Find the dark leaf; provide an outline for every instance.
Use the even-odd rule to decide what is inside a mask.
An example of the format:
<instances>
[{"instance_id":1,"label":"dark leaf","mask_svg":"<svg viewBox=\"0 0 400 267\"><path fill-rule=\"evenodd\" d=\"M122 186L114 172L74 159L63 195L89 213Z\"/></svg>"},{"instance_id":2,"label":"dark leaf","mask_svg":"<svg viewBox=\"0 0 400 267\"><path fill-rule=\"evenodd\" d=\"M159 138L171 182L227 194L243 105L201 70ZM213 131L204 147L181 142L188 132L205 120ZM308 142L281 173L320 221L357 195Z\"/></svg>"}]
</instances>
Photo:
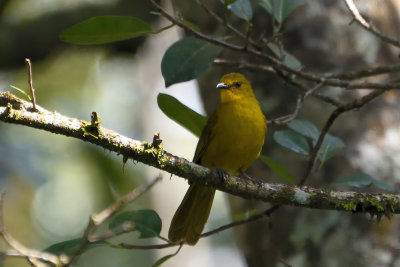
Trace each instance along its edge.
<instances>
[{"instance_id":1,"label":"dark leaf","mask_svg":"<svg viewBox=\"0 0 400 267\"><path fill-rule=\"evenodd\" d=\"M279 144L297 153L305 155L309 155L310 150L307 141L305 137L292 130L279 130L281 131L276 131L273 136L275 141Z\"/></svg>"},{"instance_id":2,"label":"dark leaf","mask_svg":"<svg viewBox=\"0 0 400 267\"><path fill-rule=\"evenodd\" d=\"M83 242L83 238L76 238L78 239L74 239L61 242L52 245L45 249L45 251L54 254L58 255L63 254L70 255L76 252L81 246ZM91 243L86 247L86 250L97 247L98 246L104 246L104 245L108 246L110 245L108 242L104 241L99 241Z\"/></svg>"},{"instance_id":3,"label":"dark leaf","mask_svg":"<svg viewBox=\"0 0 400 267\"><path fill-rule=\"evenodd\" d=\"M214 45L206 41L194 38L195 37L189 37L178 41L168 48L162 59L161 68L162 74L164 78L166 87L176 83L187 81L197 78L202 73L211 65L222 49L222 48Z\"/></svg>"},{"instance_id":4,"label":"dark leaf","mask_svg":"<svg viewBox=\"0 0 400 267\"><path fill-rule=\"evenodd\" d=\"M165 262L171 258L177 255L182 247L183 246L179 246L178 250L175 253L167 255L163 257L158 260L157 261L157 262L152 265L152 267L156 267L160 266Z\"/></svg>"},{"instance_id":5,"label":"dark leaf","mask_svg":"<svg viewBox=\"0 0 400 267\"><path fill-rule=\"evenodd\" d=\"M270 43L267 45L274 54L280 59L281 59L283 64L291 68L296 70L301 68L301 62L299 61L292 55L285 50L281 49L276 45L272 43Z\"/></svg>"},{"instance_id":6,"label":"dark leaf","mask_svg":"<svg viewBox=\"0 0 400 267\"><path fill-rule=\"evenodd\" d=\"M141 36L149 33L153 33L151 26L146 22L134 17L122 16L99 16L97 17L93 17L80 23L74 25L65 30L60 34L60 38L62 41L76 44L85 45L101 44L125 40Z\"/></svg>"},{"instance_id":7,"label":"dark leaf","mask_svg":"<svg viewBox=\"0 0 400 267\"><path fill-rule=\"evenodd\" d=\"M251 4L249 0L237 0L232 3L228 4L228 9L234 13L234 14L240 18L245 19L243 20L250 21L252 18L253 14Z\"/></svg>"},{"instance_id":8,"label":"dark leaf","mask_svg":"<svg viewBox=\"0 0 400 267\"><path fill-rule=\"evenodd\" d=\"M339 178L333 181L329 186L344 185L360 188L361 187L367 187L373 185L377 187L378 188L392 192L394 191L394 187L390 185L378 180L371 176L367 174L363 173L357 173Z\"/></svg>"},{"instance_id":9,"label":"dark leaf","mask_svg":"<svg viewBox=\"0 0 400 267\"><path fill-rule=\"evenodd\" d=\"M137 211L131 211L122 213L118 215L110 222L109 227L111 230L122 226L125 222L130 222L134 223L134 228L131 230L140 232L139 238L147 238L159 236L161 230L162 224L161 220L158 214L153 210L139 210Z\"/></svg>"},{"instance_id":10,"label":"dark leaf","mask_svg":"<svg viewBox=\"0 0 400 267\"><path fill-rule=\"evenodd\" d=\"M304 4L304 0L260 0L259 3L264 9L272 15L273 14L275 18L277 22L282 23L290 13L298 7Z\"/></svg>"},{"instance_id":11,"label":"dark leaf","mask_svg":"<svg viewBox=\"0 0 400 267\"><path fill-rule=\"evenodd\" d=\"M320 134L320 133L317 127L312 123L310 121L298 119L297 119L290 121L287 125L289 128L304 136L312 139L313 140L317 140Z\"/></svg>"},{"instance_id":12,"label":"dark leaf","mask_svg":"<svg viewBox=\"0 0 400 267\"><path fill-rule=\"evenodd\" d=\"M335 154L345 146L344 142L340 139L336 137L329 134L327 134L324 138L323 142L319 151L319 157L322 162L327 160L334 156Z\"/></svg>"}]
</instances>

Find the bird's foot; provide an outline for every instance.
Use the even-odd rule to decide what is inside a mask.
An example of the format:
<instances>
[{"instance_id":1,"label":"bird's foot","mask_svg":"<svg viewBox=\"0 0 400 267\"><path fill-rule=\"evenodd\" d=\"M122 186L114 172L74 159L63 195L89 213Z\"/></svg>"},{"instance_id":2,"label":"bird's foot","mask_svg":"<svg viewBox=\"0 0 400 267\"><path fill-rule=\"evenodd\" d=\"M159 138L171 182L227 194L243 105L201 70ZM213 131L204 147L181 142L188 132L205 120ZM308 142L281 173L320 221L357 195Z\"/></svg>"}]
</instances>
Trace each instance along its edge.
<instances>
[{"instance_id":1,"label":"bird's foot","mask_svg":"<svg viewBox=\"0 0 400 267\"><path fill-rule=\"evenodd\" d=\"M228 173L224 170L218 167L215 167L218 174L219 179L220 177L221 184L225 183L227 179L227 178L229 175L229 173Z\"/></svg>"},{"instance_id":2,"label":"bird's foot","mask_svg":"<svg viewBox=\"0 0 400 267\"><path fill-rule=\"evenodd\" d=\"M240 175L245 178L257 184L259 188L260 187L261 187L263 183L263 181L261 180L255 179L251 177L247 174L244 172L240 172Z\"/></svg>"}]
</instances>

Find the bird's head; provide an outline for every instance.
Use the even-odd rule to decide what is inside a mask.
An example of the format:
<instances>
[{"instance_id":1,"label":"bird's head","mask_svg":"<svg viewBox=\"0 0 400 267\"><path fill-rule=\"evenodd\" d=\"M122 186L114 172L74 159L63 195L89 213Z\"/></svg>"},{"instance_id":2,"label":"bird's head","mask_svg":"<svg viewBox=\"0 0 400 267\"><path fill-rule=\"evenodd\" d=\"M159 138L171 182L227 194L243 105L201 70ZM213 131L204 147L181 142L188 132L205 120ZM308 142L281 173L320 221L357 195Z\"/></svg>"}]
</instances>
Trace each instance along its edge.
<instances>
[{"instance_id":1,"label":"bird's head","mask_svg":"<svg viewBox=\"0 0 400 267\"><path fill-rule=\"evenodd\" d=\"M223 76L220 81L217 85L217 88L221 90L221 103L237 100L241 98L248 97L255 97L250 83L242 74L238 73L230 73Z\"/></svg>"}]
</instances>

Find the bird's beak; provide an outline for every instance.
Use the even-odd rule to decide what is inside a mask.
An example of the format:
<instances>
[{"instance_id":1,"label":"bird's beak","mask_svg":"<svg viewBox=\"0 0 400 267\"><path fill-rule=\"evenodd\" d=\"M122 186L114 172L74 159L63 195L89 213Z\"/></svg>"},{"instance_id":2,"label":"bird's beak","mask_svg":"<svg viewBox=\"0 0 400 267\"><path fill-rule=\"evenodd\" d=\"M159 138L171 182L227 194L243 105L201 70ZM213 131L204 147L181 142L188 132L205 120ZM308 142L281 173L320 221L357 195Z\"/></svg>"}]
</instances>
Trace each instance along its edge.
<instances>
[{"instance_id":1,"label":"bird's beak","mask_svg":"<svg viewBox=\"0 0 400 267\"><path fill-rule=\"evenodd\" d=\"M224 83L218 83L216 87L218 89L229 89L229 86Z\"/></svg>"}]
</instances>

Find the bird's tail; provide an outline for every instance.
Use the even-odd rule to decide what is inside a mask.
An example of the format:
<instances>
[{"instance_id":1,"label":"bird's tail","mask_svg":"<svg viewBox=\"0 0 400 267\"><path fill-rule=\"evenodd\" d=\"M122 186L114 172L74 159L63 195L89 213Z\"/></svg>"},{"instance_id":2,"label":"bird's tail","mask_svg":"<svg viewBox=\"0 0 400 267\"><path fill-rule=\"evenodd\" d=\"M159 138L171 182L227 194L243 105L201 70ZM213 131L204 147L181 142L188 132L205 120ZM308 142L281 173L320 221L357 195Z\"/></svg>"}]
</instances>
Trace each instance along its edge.
<instances>
[{"instance_id":1,"label":"bird's tail","mask_svg":"<svg viewBox=\"0 0 400 267\"><path fill-rule=\"evenodd\" d=\"M185 196L173 217L169 231L168 236L171 242L177 243L182 241L189 245L195 245L198 241L209 216L215 193L215 189L194 183L189 188L185 195Z\"/></svg>"}]
</instances>

